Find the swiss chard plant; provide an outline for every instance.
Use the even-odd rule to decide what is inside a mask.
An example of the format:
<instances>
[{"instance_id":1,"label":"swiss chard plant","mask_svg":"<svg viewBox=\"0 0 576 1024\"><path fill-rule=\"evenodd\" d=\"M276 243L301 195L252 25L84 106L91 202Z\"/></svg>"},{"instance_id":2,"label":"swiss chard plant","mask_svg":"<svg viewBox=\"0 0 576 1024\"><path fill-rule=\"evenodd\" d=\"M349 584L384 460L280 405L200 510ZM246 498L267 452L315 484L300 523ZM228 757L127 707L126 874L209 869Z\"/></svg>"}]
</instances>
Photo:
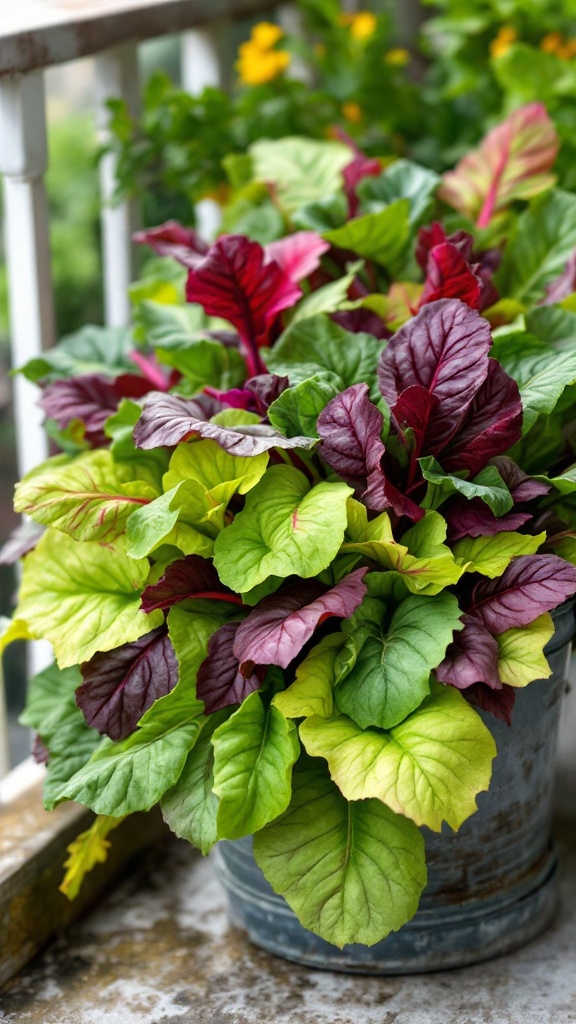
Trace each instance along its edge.
<instances>
[{"instance_id":1,"label":"swiss chard plant","mask_svg":"<svg viewBox=\"0 0 576 1024\"><path fill-rule=\"evenodd\" d=\"M290 234L266 240L228 232L209 247L191 230L171 222L140 237L159 254L159 263L133 288L134 330L85 329L24 369L42 388L41 404L60 452L29 474L16 489L16 508L39 526L10 545L25 558L18 606L1 639L44 638L54 646L55 664L32 681L24 722L38 732L37 754L47 762L46 806L74 799L97 812L96 824L72 845L63 889L73 897L86 869L106 855L107 835L123 817L159 803L167 825L206 854L218 840L253 835L256 863L306 927L334 944L375 943L413 917L427 879L422 828L456 830L475 812L478 794L488 789L495 750L490 714L512 725L516 690L551 674L543 650L555 631L550 612L576 592L575 309L576 197L552 190L556 137L543 109L535 105L516 113L444 179L403 160L384 169L346 144L287 140L253 146L251 173L267 185L268 203Z\"/></svg>"}]
</instances>

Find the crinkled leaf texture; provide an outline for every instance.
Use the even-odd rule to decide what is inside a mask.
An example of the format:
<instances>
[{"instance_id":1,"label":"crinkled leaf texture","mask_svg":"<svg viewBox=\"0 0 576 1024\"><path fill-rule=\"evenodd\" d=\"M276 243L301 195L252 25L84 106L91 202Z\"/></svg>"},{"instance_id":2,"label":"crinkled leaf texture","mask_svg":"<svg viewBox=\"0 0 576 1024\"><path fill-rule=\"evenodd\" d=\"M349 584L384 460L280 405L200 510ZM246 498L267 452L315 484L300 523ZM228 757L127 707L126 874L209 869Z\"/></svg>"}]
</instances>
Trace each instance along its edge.
<instances>
[{"instance_id":1,"label":"crinkled leaf texture","mask_svg":"<svg viewBox=\"0 0 576 1024\"><path fill-rule=\"evenodd\" d=\"M26 475L16 488L14 510L30 516L39 523L56 528L78 540L107 542L113 540L124 532L128 517L137 509L155 498L157 492L147 483L140 480L127 482L128 474L121 474L109 450L97 450L82 454L73 459L61 455L53 457Z\"/></svg>"},{"instance_id":2,"label":"crinkled leaf texture","mask_svg":"<svg viewBox=\"0 0 576 1024\"><path fill-rule=\"evenodd\" d=\"M239 626L234 641L234 653L241 663L251 661L258 664L275 665L286 668L299 653L321 623L330 617L348 618L361 603L366 593L366 585L362 582L368 568L359 568L346 576L327 592L321 584L296 582L262 601Z\"/></svg>"},{"instance_id":3,"label":"crinkled leaf texture","mask_svg":"<svg viewBox=\"0 0 576 1024\"><path fill-rule=\"evenodd\" d=\"M47 530L34 551L26 557L16 617L25 620L35 638L46 638L53 644L58 665L63 668L88 660L98 651L109 651L123 644L136 640L163 622L162 611L155 611L148 615L140 610L140 596L149 572L148 560L134 560L127 556L122 537L106 547L96 543L80 543L57 531Z\"/></svg>"},{"instance_id":4,"label":"crinkled leaf texture","mask_svg":"<svg viewBox=\"0 0 576 1024\"><path fill-rule=\"evenodd\" d=\"M388 626L385 604L371 598L350 621L343 624L343 630L351 634L351 644L356 653L355 662L336 687L335 698L338 707L362 727L377 726L387 729L401 722L418 707L429 692L429 674L441 661L456 631L461 629L460 612L456 598L448 593L432 597L410 596L394 610Z\"/></svg>"},{"instance_id":5,"label":"crinkled leaf texture","mask_svg":"<svg viewBox=\"0 0 576 1024\"><path fill-rule=\"evenodd\" d=\"M479 792L488 789L496 747L490 732L455 688L432 684L432 692L409 717L388 732L375 729L362 730L355 722L343 715L327 720L316 717L308 718L300 727L300 737L308 753L327 759L332 777L345 797L350 800L379 799L393 810L410 818L418 825L425 825L439 833L444 820L455 830L477 809L476 798Z\"/></svg>"},{"instance_id":6,"label":"crinkled leaf texture","mask_svg":"<svg viewBox=\"0 0 576 1024\"><path fill-rule=\"evenodd\" d=\"M559 147L559 140L554 126L542 104L535 102L514 110L508 118L489 132L478 149L466 155L454 170L445 174L438 195L447 203L477 222L478 227L486 227L495 215L505 209L515 200L531 198L554 185L555 177L551 172Z\"/></svg>"},{"instance_id":7,"label":"crinkled leaf texture","mask_svg":"<svg viewBox=\"0 0 576 1024\"><path fill-rule=\"evenodd\" d=\"M276 374L287 375L292 386L319 373L325 375L327 371L331 374L330 381L342 389L357 383L374 384L376 376L375 371L379 356L385 342L365 333L352 334L333 322L331 318L323 314L296 323L285 331L274 348L264 354L269 370Z\"/></svg>"},{"instance_id":8,"label":"crinkled leaf texture","mask_svg":"<svg viewBox=\"0 0 576 1024\"><path fill-rule=\"evenodd\" d=\"M305 928L340 948L349 943L375 944L414 916L427 878L422 835L412 822L394 813L377 800L347 801L319 764L308 760L294 769L292 801L286 812L254 837L254 857L274 890L285 898Z\"/></svg>"},{"instance_id":9,"label":"crinkled leaf texture","mask_svg":"<svg viewBox=\"0 0 576 1024\"><path fill-rule=\"evenodd\" d=\"M134 438L137 446L144 449L175 445L194 436L213 439L218 445L231 454L241 457L255 456L276 447L287 449L297 448L310 449L316 444L316 438L298 437L288 438L267 425L249 422L232 426L224 426L208 421L197 400L188 400L175 396L155 393L146 401L141 417L134 430Z\"/></svg>"},{"instance_id":10,"label":"crinkled leaf texture","mask_svg":"<svg viewBox=\"0 0 576 1024\"><path fill-rule=\"evenodd\" d=\"M232 524L220 533L215 543L214 564L223 583L239 593L248 591L272 575L284 577L294 574L306 579L315 576L330 565L342 543L346 522L346 501L352 490L346 484L323 482L311 487L305 475L291 466L271 466L260 482L248 493L244 509L237 514Z\"/></svg>"},{"instance_id":11,"label":"crinkled leaf texture","mask_svg":"<svg viewBox=\"0 0 576 1024\"><path fill-rule=\"evenodd\" d=\"M256 832L283 812L290 803L292 768L298 756L299 748L296 727L275 708L264 704L258 693L253 693L244 701L239 709L213 733L214 757L214 792L218 798L217 826L218 838L235 839Z\"/></svg>"},{"instance_id":12,"label":"crinkled leaf texture","mask_svg":"<svg viewBox=\"0 0 576 1024\"><path fill-rule=\"evenodd\" d=\"M81 666L83 683L76 692L76 699L89 725L114 740L124 739L134 732L140 719L155 701L170 692L178 682L178 665L171 642L164 627L159 627L139 639L108 652L95 654L91 660Z\"/></svg>"}]
</instances>

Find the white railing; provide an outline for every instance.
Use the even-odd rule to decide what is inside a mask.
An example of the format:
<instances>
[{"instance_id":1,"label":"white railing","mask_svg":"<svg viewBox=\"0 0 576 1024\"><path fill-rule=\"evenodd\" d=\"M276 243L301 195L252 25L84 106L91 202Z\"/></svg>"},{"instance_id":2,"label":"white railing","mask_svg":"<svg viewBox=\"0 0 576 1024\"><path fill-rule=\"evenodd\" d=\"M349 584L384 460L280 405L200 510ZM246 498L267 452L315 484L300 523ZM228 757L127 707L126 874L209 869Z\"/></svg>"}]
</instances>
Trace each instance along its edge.
<instances>
[{"instance_id":1,"label":"white railing","mask_svg":"<svg viewBox=\"0 0 576 1024\"><path fill-rule=\"evenodd\" d=\"M106 103L110 97L123 98L134 112L139 104L138 45L142 40L181 32L183 86L196 93L205 85L228 81L232 54L225 46L231 21L269 13L275 8L282 19L286 8L273 0L0 0L0 172L4 179L5 244L8 269L12 362L15 367L37 356L54 342L54 317L47 202L44 184L48 155L43 71L53 66L86 57L96 58L95 117L101 141L106 138L108 114ZM101 162L102 251L106 324L119 327L129 322L127 287L132 278L131 231L138 217L134 203L110 204L115 178L114 156L106 155ZM14 379L14 406L19 474L23 475L47 455L47 443L36 404L36 389L20 375ZM0 779L9 767L6 709L0 670ZM43 666L45 648L31 654L34 671ZM214 223L214 210L207 206L201 212L207 226Z\"/></svg>"}]
</instances>

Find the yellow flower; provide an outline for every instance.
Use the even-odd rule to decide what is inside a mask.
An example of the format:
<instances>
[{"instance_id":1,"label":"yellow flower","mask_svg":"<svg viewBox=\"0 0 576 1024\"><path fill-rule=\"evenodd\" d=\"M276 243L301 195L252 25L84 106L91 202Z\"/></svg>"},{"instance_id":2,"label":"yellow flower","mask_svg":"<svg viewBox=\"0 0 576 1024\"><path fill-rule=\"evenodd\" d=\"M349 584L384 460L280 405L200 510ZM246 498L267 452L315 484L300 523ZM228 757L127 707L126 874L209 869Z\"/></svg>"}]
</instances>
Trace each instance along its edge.
<instances>
[{"instance_id":1,"label":"yellow flower","mask_svg":"<svg viewBox=\"0 0 576 1024\"><path fill-rule=\"evenodd\" d=\"M361 41L367 39L374 34L377 26L377 17L371 12L367 11L363 11L353 15L352 16L349 23L350 33L354 39Z\"/></svg>"},{"instance_id":2,"label":"yellow flower","mask_svg":"<svg viewBox=\"0 0 576 1024\"><path fill-rule=\"evenodd\" d=\"M518 38L516 30L511 26L502 26L494 40L490 44L489 49L492 57L497 58L505 55L510 49L512 45Z\"/></svg>"},{"instance_id":3,"label":"yellow flower","mask_svg":"<svg viewBox=\"0 0 576 1024\"><path fill-rule=\"evenodd\" d=\"M251 41L259 48L265 50L271 49L283 36L283 30L278 26L269 22L261 22L253 27L251 34Z\"/></svg>"},{"instance_id":4,"label":"yellow flower","mask_svg":"<svg viewBox=\"0 0 576 1024\"><path fill-rule=\"evenodd\" d=\"M241 81L247 85L257 85L269 82L278 77L290 64L291 56L287 51L266 50L254 45L252 40L241 45L239 49L239 57L237 68Z\"/></svg>"},{"instance_id":5,"label":"yellow flower","mask_svg":"<svg viewBox=\"0 0 576 1024\"><path fill-rule=\"evenodd\" d=\"M275 45L283 36L283 31L277 26L268 22L260 22L252 30L250 39L239 47L237 68L241 81L247 85L259 85L273 80L287 68L291 60L291 55L286 51L273 49Z\"/></svg>"},{"instance_id":6,"label":"yellow flower","mask_svg":"<svg viewBox=\"0 0 576 1024\"><path fill-rule=\"evenodd\" d=\"M539 46L540 50L546 53L551 53L553 54L557 52L559 48L563 46L564 42L563 36L557 32L550 32L541 39Z\"/></svg>"},{"instance_id":7,"label":"yellow flower","mask_svg":"<svg viewBox=\"0 0 576 1024\"><path fill-rule=\"evenodd\" d=\"M406 49L400 48L395 48L386 52L384 56L384 60L388 65L403 67L410 61L410 53Z\"/></svg>"},{"instance_id":8,"label":"yellow flower","mask_svg":"<svg viewBox=\"0 0 576 1024\"><path fill-rule=\"evenodd\" d=\"M321 43L316 43L313 48L314 55L319 59L325 58L326 54L326 48L325 44Z\"/></svg>"},{"instance_id":9,"label":"yellow flower","mask_svg":"<svg viewBox=\"0 0 576 1024\"><path fill-rule=\"evenodd\" d=\"M352 123L360 123L363 117L363 113L359 104L355 102L347 102L342 105L342 113L346 120Z\"/></svg>"}]
</instances>

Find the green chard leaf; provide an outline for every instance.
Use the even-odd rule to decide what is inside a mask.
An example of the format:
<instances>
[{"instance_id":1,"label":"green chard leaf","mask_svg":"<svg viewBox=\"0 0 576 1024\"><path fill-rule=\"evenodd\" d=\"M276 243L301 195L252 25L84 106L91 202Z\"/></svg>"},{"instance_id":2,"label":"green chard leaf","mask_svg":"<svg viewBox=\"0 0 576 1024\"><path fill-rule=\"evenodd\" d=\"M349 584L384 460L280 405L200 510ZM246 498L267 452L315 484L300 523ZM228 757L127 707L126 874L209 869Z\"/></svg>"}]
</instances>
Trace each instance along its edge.
<instances>
[{"instance_id":1,"label":"green chard leaf","mask_svg":"<svg viewBox=\"0 0 576 1024\"><path fill-rule=\"evenodd\" d=\"M275 891L283 896L307 929L340 948L349 943L372 945L399 928L414 915L427 878L422 835L412 822L394 813L376 799L348 803L321 766L306 759L294 769L292 801L285 813L254 837L254 855L259 866Z\"/></svg>"},{"instance_id":2,"label":"green chard leaf","mask_svg":"<svg viewBox=\"0 0 576 1024\"><path fill-rule=\"evenodd\" d=\"M364 730L344 714L328 720L312 716L300 725L300 737L308 753L327 759L332 777L345 797L350 800L379 799L393 810L410 818L418 825L425 825L439 833L444 820L455 830L477 809L476 796L488 788L491 775L491 763L496 753L495 741L478 714L455 688L433 683L431 693L407 719L387 732L374 729Z\"/></svg>"},{"instance_id":3,"label":"green chard leaf","mask_svg":"<svg viewBox=\"0 0 576 1024\"><path fill-rule=\"evenodd\" d=\"M138 508L147 505L158 493L145 481L132 479L127 467L119 468L108 450L94 450L73 458L57 455L28 473L16 487L15 510L28 515L41 524L53 527L80 541L110 541L124 533L128 517Z\"/></svg>"},{"instance_id":4,"label":"green chard leaf","mask_svg":"<svg viewBox=\"0 0 576 1024\"><path fill-rule=\"evenodd\" d=\"M560 397L566 386L576 382L576 347L562 352L526 333L516 333L498 340L492 352L500 362L504 369L518 384L523 411L522 433L526 434L534 424L539 415L551 413L555 408Z\"/></svg>"},{"instance_id":5,"label":"green chard leaf","mask_svg":"<svg viewBox=\"0 0 576 1024\"><path fill-rule=\"evenodd\" d=\"M214 792L218 798L217 825L218 838L236 839L257 831L284 811L290 802L292 767L298 757L299 749L296 727L273 706L265 707L259 692L254 692L248 696L230 718L213 733L214 759Z\"/></svg>"},{"instance_id":6,"label":"green chard leaf","mask_svg":"<svg viewBox=\"0 0 576 1024\"><path fill-rule=\"evenodd\" d=\"M343 539L346 522L346 500L353 490L345 484L323 482L311 487L303 473L293 467L282 465L269 468L259 483L248 493L244 509L237 514L232 524L220 533L215 543L214 564L223 583L238 593L250 590L271 576L287 576L295 574L303 578L310 578L327 568L335 557Z\"/></svg>"},{"instance_id":7,"label":"green chard leaf","mask_svg":"<svg viewBox=\"0 0 576 1024\"><path fill-rule=\"evenodd\" d=\"M268 417L272 425L289 437L302 436L319 437L316 426L318 417L325 407L339 392L339 388L317 374L295 386L287 389L268 408Z\"/></svg>"},{"instance_id":8,"label":"green chard leaf","mask_svg":"<svg viewBox=\"0 0 576 1024\"><path fill-rule=\"evenodd\" d=\"M212 508L192 482L181 482L146 506L132 513L126 524L127 552L130 557L137 559L144 558L163 544L169 544L180 549L184 555L195 554L208 558L212 555L217 528L211 528L208 518L211 512L222 512L221 508Z\"/></svg>"},{"instance_id":9,"label":"green chard leaf","mask_svg":"<svg viewBox=\"0 0 576 1024\"><path fill-rule=\"evenodd\" d=\"M176 785L166 793L161 802L162 816L172 831L179 837L185 839L206 855L217 841L217 822L218 800L213 791L214 780L213 769L214 762L213 733L228 717L229 709L210 715L202 726L198 741L188 756L183 771Z\"/></svg>"},{"instance_id":10,"label":"green chard leaf","mask_svg":"<svg viewBox=\"0 0 576 1024\"><path fill-rule=\"evenodd\" d=\"M249 147L255 180L274 186L281 207L290 215L300 208L339 191L342 185L341 171L353 156L352 150L340 142L322 141L297 137L285 137L278 140L259 140Z\"/></svg>"},{"instance_id":11,"label":"green chard leaf","mask_svg":"<svg viewBox=\"0 0 576 1024\"><path fill-rule=\"evenodd\" d=\"M377 212L400 199L408 199L410 204L409 219L411 228L415 228L426 222L430 215L435 193L441 179L436 173L420 165L405 159L400 159L393 162L379 177L369 176L360 181L357 191L365 212Z\"/></svg>"},{"instance_id":12,"label":"green chard leaf","mask_svg":"<svg viewBox=\"0 0 576 1024\"><path fill-rule=\"evenodd\" d=\"M442 468L433 456L427 456L418 460L420 464L424 478L434 486L429 487L422 505L427 508L436 508L451 495L459 492L469 499L478 498L486 503L495 516L502 516L512 508L513 500L509 490L495 466L487 466L472 480L466 480L457 475L444 472Z\"/></svg>"},{"instance_id":13,"label":"green chard leaf","mask_svg":"<svg viewBox=\"0 0 576 1024\"><path fill-rule=\"evenodd\" d=\"M384 267L391 273L400 270L407 246L409 235L409 219L410 205L409 200L404 198L396 201L378 212L366 214L351 220L343 226L324 233L324 238L333 245L343 249L352 251L365 259L371 260Z\"/></svg>"},{"instance_id":14,"label":"green chard leaf","mask_svg":"<svg viewBox=\"0 0 576 1024\"><path fill-rule=\"evenodd\" d=\"M533 200L528 208L518 219L515 229L507 243L502 263L495 277L495 282L501 295L520 301L527 307L535 305L544 297L547 286L562 273L566 263L576 247L576 195L554 189Z\"/></svg>"},{"instance_id":15,"label":"green chard leaf","mask_svg":"<svg viewBox=\"0 0 576 1024\"><path fill-rule=\"evenodd\" d=\"M420 705L430 691L430 672L441 663L455 631L463 629L457 599L451 593L434 596L410 596L400 603L390 616L385 604L373 598L367 598L353 616L342 624L342 630L350 635L349 651L353 651L353 664L336 686L335 699L339 709L348 715L363 728L377 726L387 729L401 722Z\"/></svg>"},{"instance_id":16,"label":"green chard leaf","mask_svg":"<svg viewBox=\"0 0 576 1024\"><path fill-rule=\"evenodd\" d=\"M328 316L323 314L301 321L287 328L273 349L261 351L268 368L273 373L288 376L291 384L295 385L311 377L328 372L332 375L328 380L342 390L356 383L366 383L376 389L377 396L381 398L376 386L376 369L381 352L386 342L364 333L352 334L333 322Z\"/></svg>"},{"instance_id":17,"label":"green chard leaf","mask_svg":"<svg viewBox=\"0 0 576 1024\"><path fill-rule=\"evenodd\" d=\"M88 660L98 651L107 651L138 638L162 623L163 615L160 610L147 614L140 611L140 596L148 578L149 568L148 560L133 560L127 556L123 537L105 546L96 543L76 541L66 535L53 530L47 530L36 547L25 559L19 602L15 617L27 623L34 637L48 639L53 645L58 666L65 668Z\"/></svg>"}]
</instances>

